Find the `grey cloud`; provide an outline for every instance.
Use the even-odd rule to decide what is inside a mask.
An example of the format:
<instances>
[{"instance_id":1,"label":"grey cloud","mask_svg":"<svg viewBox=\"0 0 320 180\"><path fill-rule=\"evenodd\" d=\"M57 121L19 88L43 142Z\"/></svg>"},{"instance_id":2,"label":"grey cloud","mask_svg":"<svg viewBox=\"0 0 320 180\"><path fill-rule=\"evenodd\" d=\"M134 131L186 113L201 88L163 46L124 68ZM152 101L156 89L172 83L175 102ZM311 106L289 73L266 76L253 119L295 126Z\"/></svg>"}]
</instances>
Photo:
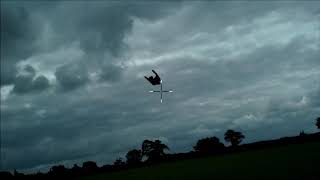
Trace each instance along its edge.
<instances>
[{"instance_id":1,"label":"grey cloud","mask_svg":"<svg viewBox=\"0 0 320 180\"><path fill-rule=\"evenodd\" d=\"M38 77L33 81L33 87L35 90L40 91L48 88L50 85L49 80L44 76L42 75Z\"/></svg>"},{"instance_id":2,"label":"grey cloud","mask_svg":"<svg viewBox=\"0 0 320 180\"><path fill-rule=\"evenodd\" d=\"M8 85L12 84L14 81L15 77L17 73L17 69L14 64L9 61L10 62L5 62L1 57L1 64L0 68L1 74L1 81L0 79L1 83L0 82L1 86Z\"/></svg>"},{"instance_id":3,"label":"grey cloud","mask_svg":"<svg viewBox=\"0 0 320 180\"><path fill-rule=\"evenodd\" d=\"M34 68L30 65L26 65L28 66L25 66L24 71L30 75L28 76L32 76L33 77L34 76L36 72Z\"/></svg>"},{"instance_id":4,"label":"grey cloud","mask_svg":"<svg viewBox=\"0 0 320 180\"><path fill-rule=\"evenodd\" d=\"M88 97L81 101L77 100L76 103L68 104L68 102L60 103L67 97L58 97L49 101L48 102L46 97L41 97L41 102L33 101L35 105L28 109L13 110L1 112L2 118L5 119L4 126L14 126L16 122L23 120L25 116L29 118L22 122L26 125L19 125L24 128L4 129L4 137L3 146L7 148L5 151L7 155L5 163L5 167L11 167L24 168L45 163L53 163L62 160L71 160L74 156L76 150L78 155L75 159L81 159L80 157L92 159L93 155L98 153L102 155L109 154L113 151L119 152L112 147L114 146L118 149L126 150L128 136L127 138L119 130L125 120L119 119L119 115L121 115L121 111L115 102L110 104L107 100L92 100ZM46 139L48 136L51 140L50 144L56 144L62 149L52 151L52 147L38 144ZM18 155L15 149L19 149L24 146L30 156L26 157ZM41 117L34 113L39 108L47 109L46 117ZM46 151L51 155L39 157L39 152L44 152ZM81 99L78 94L68 94L76 99ZM21 136L29 141L21 141ZM131 136L135 143L129 146L139 143ZM117 147L119 142L125 146ZM31 161L32 157L40 161ZM71 141L75 142L72 146L69 142ZM94 112L105 112L103 113L92 113ZM20 133L15 133L17 129ZM94 133L98 130L99 134ZM119 138L114 139L115 135ZM19 111L19 117L16 115ZM101 144L101 141L106 142ZM65 146L60 146L65 143ZM120 120L123 122L116 122ZM43 123L38 124L39 121ZM89 147L87 143L91 144ZM39 129L36 131L33 129Z\"/></svg>"},{"instance_id":5,"label":"grey cloud","mask_svg":"<svg viewBox=\"0 0 320 180\"><path fill-rule=\"evenodd\" d=\"M5 4L5 6L1 6L1 22L3 23L1 26L1 49L2 53L1 54L4 59L13 59L26 58L32 51L33 44L33 40L36 35L34 31L33 33L33 28L31 19L30 14L26 8L9 4ZM19 53L16 53L18 49Z\"/></svg>"},{"instance_id":6,"label":"grey cloud","mask_svg":"<svg viewBox=\"0 0 320 180\"><path fill-rule=\"evenodd\" d=\"M122 58L123 51L127 49L127 45L124 41L126 37L130 34L133 24L133 17L140 18L145 20L154 21L173 12L180 3L162 3L154 2L145 4L135 3L111 3L107 4L95 3L80 3L68 2L66 3L61 3L49 16L55 32L59 35L60 43L76 41L80 42L80 47L84 50L89 60L88 65L92 64L94 71L101 71L100 79L115 81L119 80L124 69L114 65L113 62L118 60L113 58L118 57ZM110 54L109 58L104 58L105 54Z\"/></svg>"},{"instance_id":7,"label":"grey cloud","mask_svg":"<svg viewBox=\"0 0 320 180\"><path fill-rule=\"evenodd\" d=\"M85 66L81 64L67 64L60 67L58 67L55 73L56 78L60 88L65 91L72 90L84 85L88 82L89 82L89 75Z\"/></svg>"},{"instance_id":8,"label":"grey cloud","mask_svg":"<svg viewBox=\"0 0 320 180\"><path fill-rule=\"evenodd\" d=\"M23 69L23 74L15 76L14 80L13 85L14 83L13 93L20 94L22 94L34 92L39 92L49 88L50 84L48 79L44 76L42 75L38 77L35 78L36 72L34 68L32 66L28 65Z\"/></svg>"},{"instance_id":9,"label":"grey cloud","mask_svg":"<svg viewBox=\"0 0 320 180\"><path fill-rule=\"evenodd\" d=\"M105 81L109 81L113 82L119 80L121 78L121 74L122 68L119 66L111 65L107 65L109 66L103 66L105 67L101 68L101 73L99 74L100 80Z\"/></svg>"},{"instance_id":10,"label":"grey cloud","mask_svg":"<svg viewBox=\"0 0 320 180\"><path fill-rule=\"evenodd\" d=\"M130 33L132 26L132 16L150 20L154 20L166 15L173 10L176 3L160 3L154 2L146 4L126 3L112 3L106 4L98 2L93 3L77 2L58 2L42 3L28 2L14 3L4 2L1 7L1 20L2 24L1 29L1 86L12 84L16 75L16 63L37 53L43 50L55 49L62 45L76 41L80 41L80 46L92 57L106 52L110 53L114 56L119 56L126 45L123 41L127 34ZM50 25L53 31L55 38L51 38L49 42L39 42L45 29L46 25ZM93 61L102 61L103 58L94 59L90 58ZM46 39L53 34L45 34Z\"/></svg>"},{"instance_id":11,"label":"grey cloud","mask_svg":"<svg viewBox=\"0 0 320 180\"><path fill-rule=\"evenodd\" d=\"M118 56L126 46L123 41L127 34L131 31L133 23L132 17L136 17L148 20L154 20L166 15L173 10L177 3L149 3L145 4L135 3L109 3L109 4L78 2L77 3L72 2L62 3L60 7L56 8L56 12L51 14L54 25L55 31L62 35L61 40L65 41L65 39L80 40L80 46L88 53L99 53L109 51L113 56ZM74 22L71 24L67 22Z\"/></svg>"},{"instance_id":12,"label":"grey cloud","mask_svg":"<svg viewBox=\"0 0 320 180\"><path fill-rule=\"evenodd\" d=\"M33 76L18 76L17 78L16 76L14 83L14 87L13 92L18 93L18 94L21 93L21 94L24 93L31 91L29 90L32 89L32 80Z\"/></svg>"},{"instance_id":13,"label":"grey cloud","mask_svg":"<svg viewBox=\"0 0 320 180\"><path fill-rule=\"evenodd\" d=\"M8 3L4 2L1 6L1 86L4 85L12 84L17 71L15 66L17 62L21 60L30 56L35 50L35 42L39 31L36 27L35 22L32 20L31 15L27 8L18 5L14 3Z\"/></svg>"}]
</instances>

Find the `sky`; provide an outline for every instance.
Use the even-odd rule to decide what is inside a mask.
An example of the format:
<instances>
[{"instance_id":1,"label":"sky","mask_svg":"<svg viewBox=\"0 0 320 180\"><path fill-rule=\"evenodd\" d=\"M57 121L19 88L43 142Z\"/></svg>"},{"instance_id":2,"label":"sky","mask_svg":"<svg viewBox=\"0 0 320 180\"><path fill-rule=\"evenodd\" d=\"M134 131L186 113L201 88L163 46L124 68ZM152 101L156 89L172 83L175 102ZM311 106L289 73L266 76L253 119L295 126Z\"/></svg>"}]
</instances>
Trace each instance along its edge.
<instances>
[{"instance_id":1,"label":"sky","mask_svg":"<svg viewBox=\"0 0 320 180\"><path fill-rule=\"evenodd\" d=\"M173 1L138 1L134 3L126 1L94 1L90 2L76 1L43 2L37 1L17 2L1 1L1 170L10 170L17 169L23 172L45 171L53 165L62 164L69 168L76 163L80 166L84 161L93 160L99 165L110 164L119 157L125 158L125 153L134 148L140 148L144 139L159 139L170 147L170 153L191 151L198 139L215 136L228 145L222 138L227 128L241 131L246 137L244 143L296 135L303 130L308 133L316 132L315 120L320 114L320 2L312 1ZM164 95L163 104L158 94L147 93L160 87L149 84L143 77L153 75L151 69L155 69L163 80L163 88L175 91Z\"/></svg>"}]
</instances>

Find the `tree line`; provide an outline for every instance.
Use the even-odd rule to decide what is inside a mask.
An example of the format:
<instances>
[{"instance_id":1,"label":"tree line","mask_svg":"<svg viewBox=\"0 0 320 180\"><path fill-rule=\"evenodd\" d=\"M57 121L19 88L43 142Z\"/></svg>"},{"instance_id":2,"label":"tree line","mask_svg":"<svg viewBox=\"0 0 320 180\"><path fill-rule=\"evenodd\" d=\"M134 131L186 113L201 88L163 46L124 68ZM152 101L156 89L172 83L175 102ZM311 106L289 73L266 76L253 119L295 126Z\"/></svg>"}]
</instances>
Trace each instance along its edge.
<instances>
[{"instance_id":1,"label":"tree line","mask_svg":"<svg viewBox=\"0 0 320 180\"><path fill-rule=\"evenodd\" d=\"M320 141L320 133L308 134L302 131L298 136L281 138L276 140L263 141L247 144L239 145L245 137L243 133L230 129L224 133L224 140L230 144L230 146L225 146L216 136L199 139L193 147L193 151L186 153L180 153L172 154L166 153L170 148L159 140L145 140L142 142L141 149L135 149L129 150L125 156L126 160L119 158L114 161L112 165L107 164L100 167L97 166L96 162L92 161L84 162L81 167L76 164L71 168L67 168L63 165L53 165L47 173L43 173L39 172L34 174L24 174L14 170L13 174L9 172L5 171L0 172L0 179L21 179L19 178L47 179L61 177L67 177L71 178L75 177L91 175L100 173L113 172L133 168L152 165L158 163L174 161L184 159L194 158L238 152L251 150L275 146L297 143L301 143L309 141ZM316 125L320 130L320 116L316 120Z\"/></svg>"}]
</instances>

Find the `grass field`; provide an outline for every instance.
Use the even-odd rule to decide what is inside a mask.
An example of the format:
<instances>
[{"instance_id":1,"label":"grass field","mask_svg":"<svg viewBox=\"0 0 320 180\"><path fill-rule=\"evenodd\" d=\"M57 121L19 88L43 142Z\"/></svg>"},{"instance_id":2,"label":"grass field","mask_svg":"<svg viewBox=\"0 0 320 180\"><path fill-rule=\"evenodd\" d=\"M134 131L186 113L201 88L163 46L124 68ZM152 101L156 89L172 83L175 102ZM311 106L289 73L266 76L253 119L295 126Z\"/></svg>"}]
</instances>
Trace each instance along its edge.
<instances>
[{"instance_id":1,"label":"grass field","mask_svg":"<svg viewBox=\"0 0 320 180\"><path fill-rule=\"evenodd\" d=\"M274 179L320 180L320 142L316 142L314 143L308 143L268 149L245 152L217 157L210 157L180 161L169 163L165 163L148 167L127 170L119 172L102 174L79 179L106 180L129 180L133 179L142 180L175 180L179 179L184 180L193 179L191 180L234 179L249 179L256 180L269 179L276 180Z\"/></svg>"}]
</instances>

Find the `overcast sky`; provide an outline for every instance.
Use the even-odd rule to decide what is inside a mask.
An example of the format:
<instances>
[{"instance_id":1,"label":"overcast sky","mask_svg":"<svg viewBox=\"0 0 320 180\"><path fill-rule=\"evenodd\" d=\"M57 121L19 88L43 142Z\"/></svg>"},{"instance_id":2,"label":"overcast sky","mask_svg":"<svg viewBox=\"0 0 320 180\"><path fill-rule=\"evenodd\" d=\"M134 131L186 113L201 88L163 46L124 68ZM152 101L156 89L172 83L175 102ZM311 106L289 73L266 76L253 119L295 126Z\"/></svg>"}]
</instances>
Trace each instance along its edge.
<instances>
[{"instance_id":1,"label":"overcast sky","mask_svg":"<svg viewBox=\"0 0 320 180\"><path fill-rule=\"evenodd\" d=\"M1 170L10 170L14 168L26 171L45 170L55 164L64 164L69 167L76 163L80 165L85 161L92 160L100 165L113 162L117 157L123 157L128 150L140 147L143 139L160 139L170 147L170 152L189 152L198 139L211 136L218 136L222 142L224 132L230 128L243 132L247 142L297 135L302 130L309 132L316 132L315 120L320 113L320 3L315 1L267 2L261 1L247 2L243 1L213 2L150 2L142 1L135 3L97 1L88 3L77 1L50 3L31 2L19 3L1 1ZM151 69L155 69L163 80L164 88L176 92L164 95L164 101L161 105L159 95L147 92L160 88L149 83L142 76L152 74Z\"/></svg>"}]
</instances>

